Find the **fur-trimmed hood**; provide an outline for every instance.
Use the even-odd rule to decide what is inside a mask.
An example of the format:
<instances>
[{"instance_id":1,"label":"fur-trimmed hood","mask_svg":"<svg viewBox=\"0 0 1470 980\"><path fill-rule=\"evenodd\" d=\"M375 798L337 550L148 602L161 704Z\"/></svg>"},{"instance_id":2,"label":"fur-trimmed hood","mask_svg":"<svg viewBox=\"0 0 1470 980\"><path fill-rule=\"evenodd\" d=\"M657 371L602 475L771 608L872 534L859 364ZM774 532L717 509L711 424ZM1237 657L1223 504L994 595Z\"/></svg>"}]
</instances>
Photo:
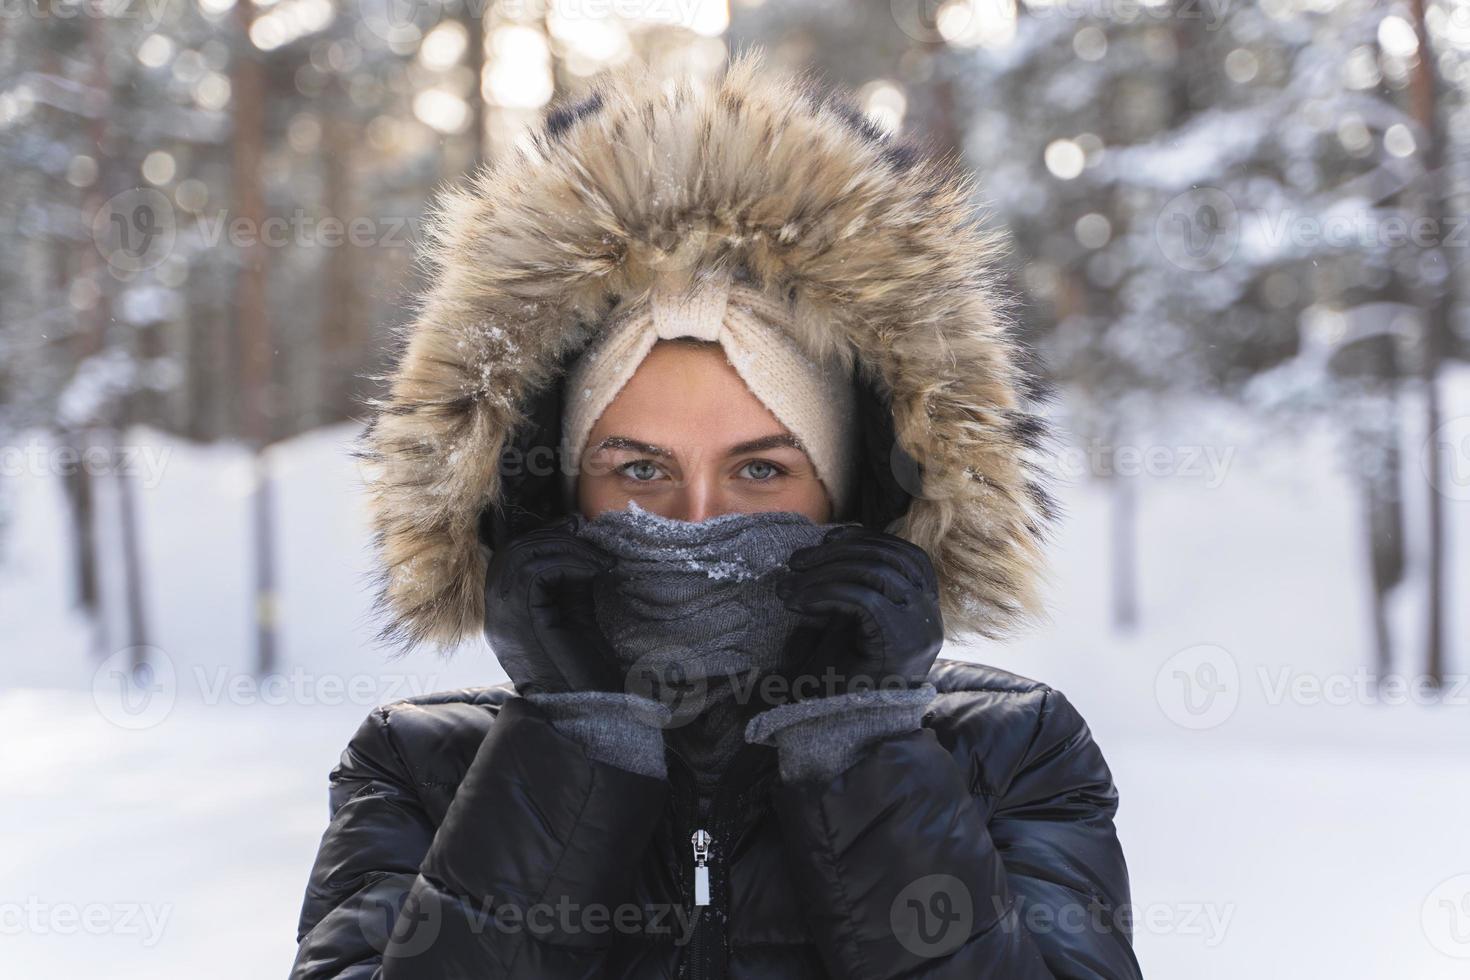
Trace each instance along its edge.
<instances>
[{"instance_id":1,"label":"fur-trimmed hood","mask_svg":"<svg viewBox=\"0 0 1470 980\"><path fill-rule=\"evenodd\" d=\"M921 545L937 567L947 638L973 632L998 638L1037 607L1042 545L1052 511L1039 455L1047 428L1028 404L1042 395L1009 334L992 267L1000 245L978 226L970 179L960 170L886 138L845 101L820 93L806 79L773 69L756 52L739 57L713 83L667 82L632 68L604 77L583 100L554 110L529 142L440 199L424 246L431 284L400 336L401 350L356 451L371 471L367 488L377 565L381 638L406 649L422 642L449 648L483 628L483 582L488 556L517 531L565 512L552 462L521 451L557 446L559 389L566 366L611 316L647 300L652 286L726 269L793 305L792 336L816 357L836 356L852 366L860 383L863 441L857 519Z\"/></svg>"}]
</instances>

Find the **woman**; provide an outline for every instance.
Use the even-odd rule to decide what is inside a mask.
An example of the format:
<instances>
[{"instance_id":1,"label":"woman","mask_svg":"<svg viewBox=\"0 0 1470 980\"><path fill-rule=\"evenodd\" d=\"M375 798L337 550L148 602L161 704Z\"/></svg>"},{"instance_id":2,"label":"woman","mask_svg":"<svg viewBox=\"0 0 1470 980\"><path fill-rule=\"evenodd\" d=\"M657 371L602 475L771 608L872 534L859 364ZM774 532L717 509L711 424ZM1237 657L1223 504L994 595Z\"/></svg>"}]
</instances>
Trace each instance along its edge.
<instances>
[{"instance_id":1,"label":"woman","mask_svg":"<svg viewBox=\"0 0 1470 980\"><path fill-rule=\"evenodd\" d=\"M552 112L531 145L447 198L432 236L435 277L365 441L388 640L449 645L483 628L511 683L413 698L374 710L331 772L331 817L306 892L292 977L1136 977L1126 868L1112 822L1118 800L1108 769L1083 720L1059 692L1011 673L935 656L944 638L1003 635L1036 606L1034 585L1050 509L1036 460L1045 428L1025 403L1038 393L1000 319L988 269L995 245L976 228L964 177L884 137L849 106L743 56L711 86L667 85L631 73L607 79L583 102ZM763 561L758 574L696 588L659 575L613 577L635 566L675 573L666 555ZM756 613L774 653L738 679L718 642L729 611ZM701 698L696 720L664 696L669 668L697 663ZM709 595L738 599L648 623L627 613Z\"/></svg>"}]
</instances>

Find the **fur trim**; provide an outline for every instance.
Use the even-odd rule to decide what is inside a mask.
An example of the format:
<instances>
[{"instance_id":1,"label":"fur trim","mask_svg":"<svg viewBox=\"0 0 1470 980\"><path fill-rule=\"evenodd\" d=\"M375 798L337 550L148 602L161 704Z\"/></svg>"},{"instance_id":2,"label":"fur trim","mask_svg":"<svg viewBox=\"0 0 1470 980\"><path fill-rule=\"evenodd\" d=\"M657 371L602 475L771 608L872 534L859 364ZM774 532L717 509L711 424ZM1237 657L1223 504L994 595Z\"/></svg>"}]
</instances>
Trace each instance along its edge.
<instances>
[{"instance_id":1,"label":"fur trim","mask_svg":"<svg viewBox=\"0 0 1470 980\"><path fill-rule=\"evenodd\" d=\"M432 280L413 321L401 330L402 352L357 451L375 472L367 489L379 571L377 610L386 622L379 639L407 648L426 642L448 648L483 629L483 582L488 551L477 533L480 512L501 500L500 459L533 391L556 380L561 359L586 344L609 315L647 299L656 280L678 284L716 268L735 267L773 295L795 301L794 337L816 356L837 356L890 398L897 445L922 466L922 483L905 516L886 529L923 547L936 565L948 638L973 631L996 638L1036 611L1042 541L1052 510L1036 455L1046 426L1022 401L1039 390L1023 370L1002 314L992 268L1000 243L978 227L970 178L951 162L934 161L884 137L848 104L817 92L806 78L771 70L756 51L736 59L714 83L665 82L634 67L602 78L588 98L550 113L542 130L506 159L440 197L424 249Z\"/></svg>"}]
</instances>

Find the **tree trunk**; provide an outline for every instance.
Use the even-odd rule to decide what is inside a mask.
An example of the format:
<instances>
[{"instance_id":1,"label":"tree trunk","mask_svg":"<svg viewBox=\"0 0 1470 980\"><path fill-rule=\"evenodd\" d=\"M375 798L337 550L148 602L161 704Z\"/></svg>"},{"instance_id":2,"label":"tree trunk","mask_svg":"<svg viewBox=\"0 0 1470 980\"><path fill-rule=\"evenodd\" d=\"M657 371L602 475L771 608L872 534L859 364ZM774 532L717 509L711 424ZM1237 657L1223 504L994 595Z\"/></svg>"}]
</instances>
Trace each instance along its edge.
<instances>
[{"instance_id":1,"label":"tree trunk","mask_svg":"<svg viewBox=\"0 0 1470 980\"><path fill-rule=\"evenodd\" d=\"M1393 648L1387 613L1388 599L1392 591L1402 580L1405 563L1402 533L1403 518L1400 486L1402 455L1398 441L1398 426L1396 420L1366 432L1361 438L1372 441L1366 460L1358 466L1365 516L1372 586L1371 606L1377 673L1380 682L1393 668ZM1397 419L1394 379L1390 377L1383 386L1385 397L1395 408L1390 410L1390 418Z\"/></svg>"},{"instance_id":2,"label":"tree trunk","mask_svg":"<svg viewBox=\"0 0 1470 980\"><path fill-rule=\"evenodd\" d=\"M1112 612L1114 630L1132 632L1138 625L1136 536L1137 532L1137 490L1134 478L1117 473L1116 460L1107 476L1111 508L1110 537Z\"/></svg>"},{"instance_id":3,"label":"tree trunk","mask_svg":"<svg viewBox=\"0 0 1470 980\"><path fill-rule=\"evenodd\" d=\"M240 341L243 408L242 421L246 441L256 455L256 473L262 474L266 464L261 457L271 441L270 404L272 373L272 347L266 294L268 250L260 239L265 213L261 177L265 135L265 106L264 77L259 54L249 40L255 4L242 1L234 6L239 34L233 69L234 117L233 201L237 213L253 237L241 246L240 264L235 283L235 310ZM253 502L255 579L256 671L263 676L276 670L276 636L271 615L275 575L271 560L271 501L266 480L257 479Z\"/></svg>"},{"instance_id":4,"label":"tree trunk","mask_svg":"<svg viewBox=\"0 0 1470 980\"><path fill-rule=\"evenodd\" d=\"M102 603L96 527L96 496L91 474L83 463L65 477L74 528L75 592L77 603L93 623L93 653L101 658L108 655L107 625ZM98 296L89 321L76 332L71 352L73 365L81 365L103 349L111 316L111 277L102 266L101 255L94 249L81 249L81 275L92 280L98 286ZM110 112L102 112L88 124L97 163L97 175L84 201L85 214L97 214L104 206L110 187L114 149L108 122ZM87 38L94 88L110 95L111 89L107 79L107 19L87 18ZM78 454L77 458L84 461L91 442L91 426L96 420L78 420L75 428L60 435Z\"/></svg>"},{"instance_id":5,"label":"tree trunk","mask_svg":"<svg viewBox=\"0 0 1470 980\"><path fill-rule=\"evenodd\" d=\"M135 677L144 665L149 637L146 618L145 581L141 552L137 503L132 480L120 463L130 412L124 408L116 428L111 433L110 457L118 494L119 541L121 552L126 639L127 647L133 651L130 665Z\"/></svg>"},{"instance_id":6,"label":"tree trunk","mask_svg":"<svg viewBox=\"0 0 1470 980\"><path fill-rule=\"evenodd\" d=\"M470 156L468 170L477 170L486 158L487 131L486 127L487 117L483 93L486 33L485 28L490 6L488 2L469 2L462 2L461 23L467 33L466 64L474 79L468 98L471 119L469 128Z\"/></svg>"},{"instance_id":7,"label":"tree trunk","mask_svg":"<svg viewBox=\"0 0 1470 980\"><path fill-rule=\"evenodd\" d=\"M100 617L100 595L94 515L94 497L91 477L85 466L79 465L63 476L72 521L73 579L74 602L87 615L95 619ZM59 435L76 459L86 459L89 444L88 431L84 428L64 432Z\"/></svg>"},{"instance_id":8,"label":"tree trunk","mask_svg":"<svg viewBox=\"0 0 1470 980\"><path fill-rule=\"evenodd\" d=\"M1443 167L1443 136L1438 121L1434 54L1426 24L1424 0L1409 0L1419 47L1409 89L1411 112L1419 124L1423 147L1423 210L1435 230L1446 228ZM1443 465L1440 452L1430 451L1425 459L1427 482L1427 612L1424 660L1428 682L1439 688L1443 682L1445 665L1444 606L1446 552L1443 486ZM1426 439L1435 441L1442 421L1438 381L1449 317L1446 299L1450 281L1447 258L1436 236L1427 249L1445 273L1437 283L1421 284L1423 319L1421 378L1425 401L1424 420Z\"/></svg>"},{"instance_id":9,"label":"tree trunk","mask_svg":"<svg viewBox=\"0 0 1470 980\"><path fill-rule=\"evenodd\" d=\"M351 224L355 210L352 189L352 169L349 164L355 134L346 121L330 113L323 122L323 157L326 181L325 188L327 210L349 230L341 244L326 250L326 297L321 317L320 363L323 374L314 408L319 423L340 421L352 416L353 371L365 341L362 326L365 316L358 301L357 274L358 246L352 243Z\"/></svg>"}]
</instances>

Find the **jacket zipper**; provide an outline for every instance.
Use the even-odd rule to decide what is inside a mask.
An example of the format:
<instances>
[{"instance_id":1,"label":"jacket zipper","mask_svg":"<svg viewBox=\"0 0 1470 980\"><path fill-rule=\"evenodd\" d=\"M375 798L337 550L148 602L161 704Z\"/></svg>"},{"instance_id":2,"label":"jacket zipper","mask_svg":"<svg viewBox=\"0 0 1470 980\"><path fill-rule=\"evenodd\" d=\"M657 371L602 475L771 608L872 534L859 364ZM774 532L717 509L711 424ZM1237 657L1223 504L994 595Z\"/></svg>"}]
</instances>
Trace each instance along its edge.
<instances>
[{"instance_id":1,"label":"jacket zipper","mask_svg":"<svg viewBox=\"0 0 1470 980\"><path fill-rule=\"evenodd\" d=\"M713 839L710 833L704 829L697 829L691 837L694 859L694 876L695 890L694 905L699 906L708 906L710 901L709 870L708 865L709 849Z\"/></svg>"},{"instance_id":2,"label":"jacket zipper","mask_svg":"<svg viewBox=\"0 0 1470 980\"><path fill-rule=\"evenodd\" d=\"M693 857L693 878L694 892L691 910L696 916L689 945L687 980L723 980L711 976L710 961L710 943L723 943L723 927L712 915L719 910L714 900L712 867L715 859L713 851L717 841L724 847L728 808L737 803L739 795L727 780L731 773L727 772L712 796L703 796L696 791L693 798L692 831L688 839ZM668 750L685 764L686 771L692 773L684 756L671 746Z\"/></svg>"},{"instance_id":3,"label":"jacket zipper","mask_svg":"<svg viewBox=\"0 0 1470 980\"><path fill-rule=\"evenodd\" d=\"M710 943L720 941L710 932L718 927L712 920L713 909L710 876L711 847L715 836L705 827L714 825L716 815L713 807L714 799L698 798L696 804L696 828L690 836L690 843L693 854L693 898L691 909L694 925L689 945L690 968L687 973L688 980L711 980L708 965ZM704 809L707 802L709 810Z\"/></svg>"}]
</instances>

